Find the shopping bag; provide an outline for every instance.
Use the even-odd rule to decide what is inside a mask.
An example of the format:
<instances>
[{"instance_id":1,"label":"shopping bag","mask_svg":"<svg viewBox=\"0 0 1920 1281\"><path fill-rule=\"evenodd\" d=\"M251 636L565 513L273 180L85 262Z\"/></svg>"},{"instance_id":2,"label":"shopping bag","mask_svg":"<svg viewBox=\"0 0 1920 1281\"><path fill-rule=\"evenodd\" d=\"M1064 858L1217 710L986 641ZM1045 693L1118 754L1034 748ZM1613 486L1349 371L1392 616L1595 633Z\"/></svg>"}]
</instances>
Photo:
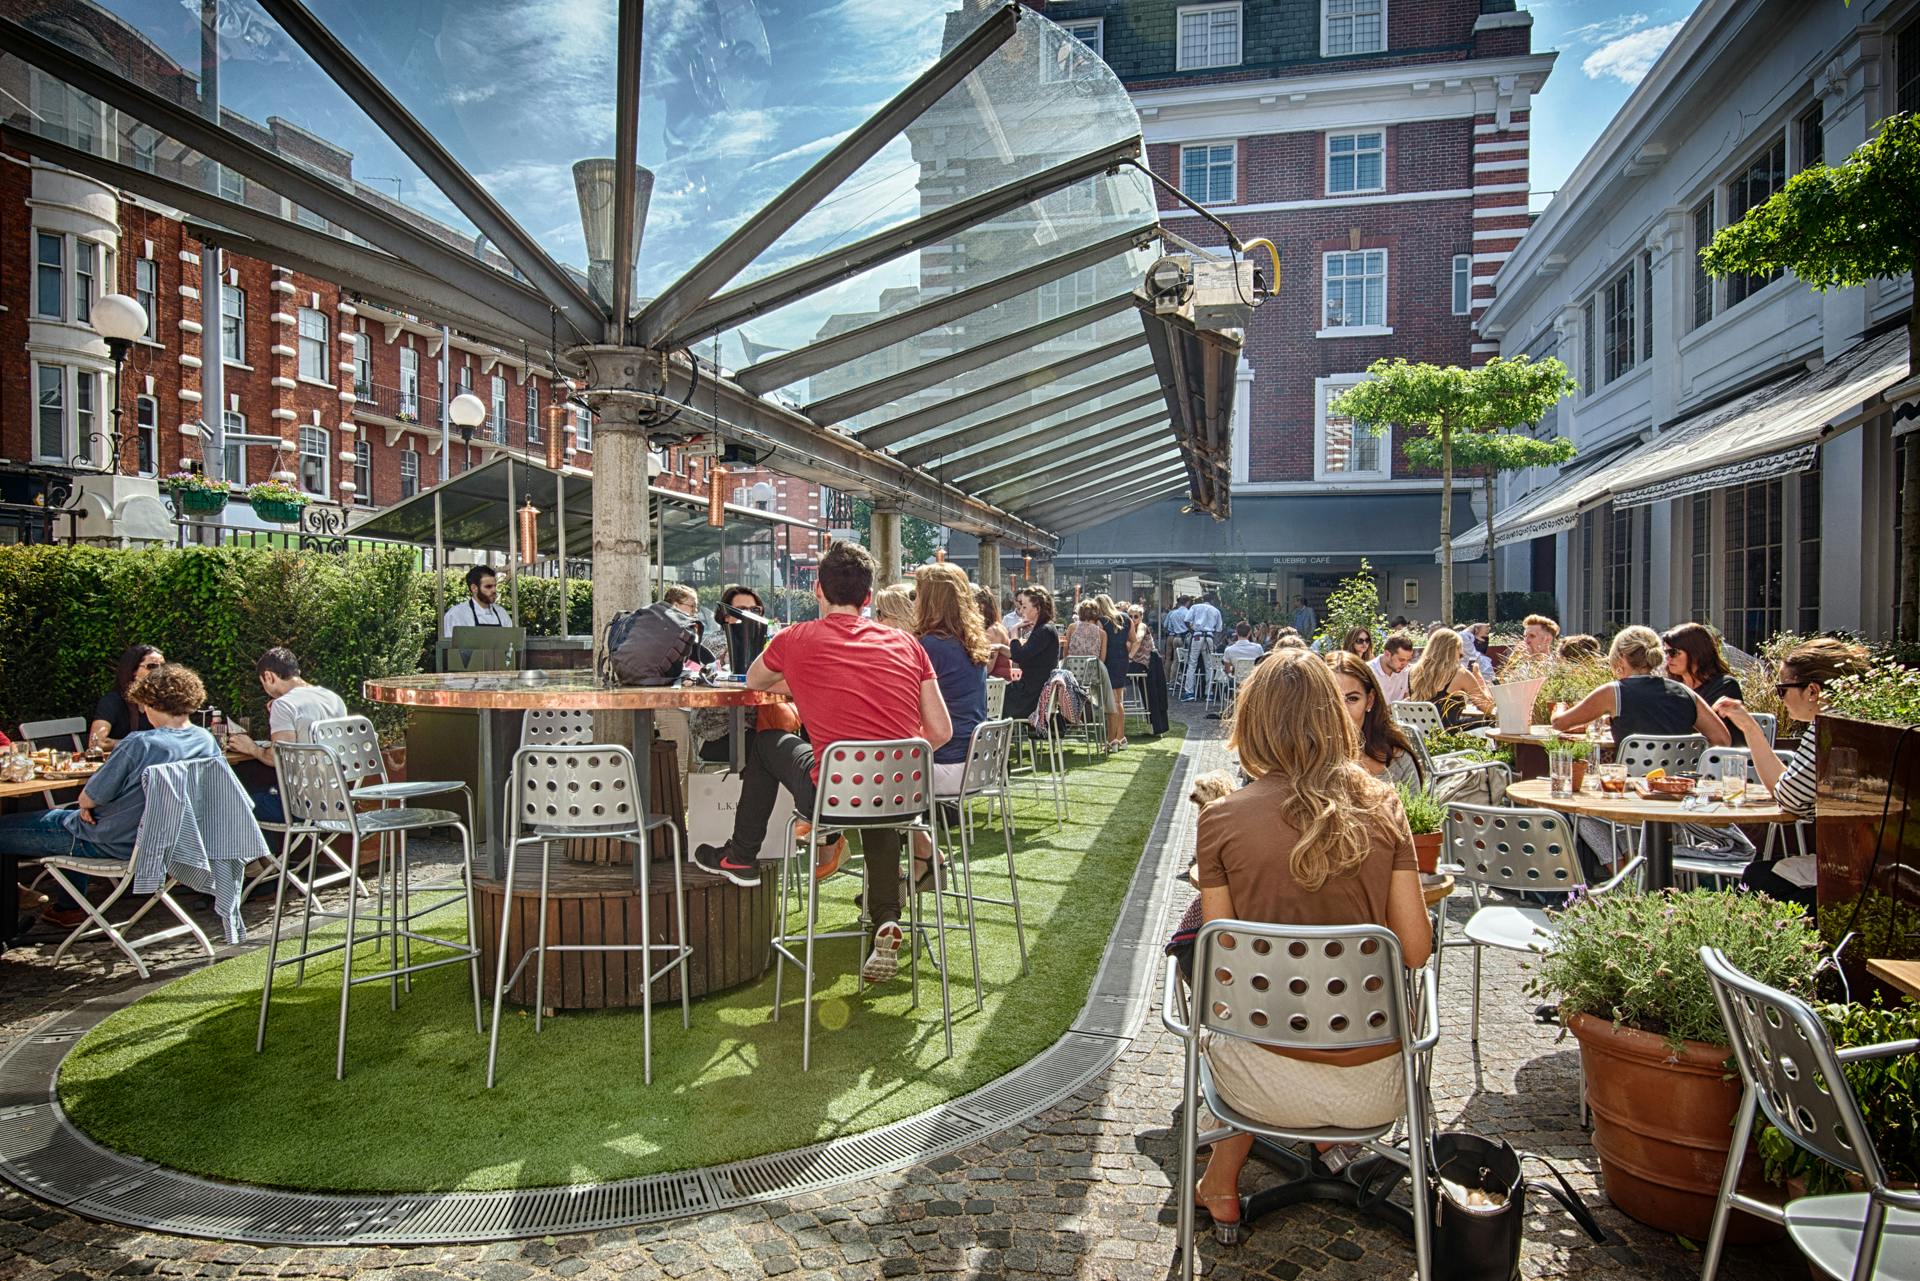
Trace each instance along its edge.
<instances>
[{"instance_id":1,"label":"shopping bag","mask_svg":"<svg viewBox=\"0 0 1920 1281\"><path fill-rule=\"evenodd\" d=\"M741 776L730 772L696 772L689 775L687 790L689 851L704 845L720 845L731 837L741 792ZM788 825L795 809L791 797L783 787L778 793L758 857L764 860L778 859L788 835Z\"/></svg>"}]
</instances>

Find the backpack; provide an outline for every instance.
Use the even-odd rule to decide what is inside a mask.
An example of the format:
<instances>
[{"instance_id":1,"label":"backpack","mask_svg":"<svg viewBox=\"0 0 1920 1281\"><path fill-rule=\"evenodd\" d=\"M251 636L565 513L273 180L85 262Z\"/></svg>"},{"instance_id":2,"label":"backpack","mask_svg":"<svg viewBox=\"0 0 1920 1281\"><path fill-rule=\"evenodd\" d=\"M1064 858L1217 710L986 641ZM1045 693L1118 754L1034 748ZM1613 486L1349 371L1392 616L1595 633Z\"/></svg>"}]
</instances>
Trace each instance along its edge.
<instances>
[{"instance_id":1,"label":"backpack","mask_svg":"<svg viewBox=\"0 0 1920 1281\"><path fill-rule=\"evenodd\" d=\"M614 683L629 686L654 687L673 685L682 678L685 663L690 659L706 663L713 658L699 643L699 620L661 601L639 610L621 612L607 625L602 673Z\"/></svg>"}]
</instances>

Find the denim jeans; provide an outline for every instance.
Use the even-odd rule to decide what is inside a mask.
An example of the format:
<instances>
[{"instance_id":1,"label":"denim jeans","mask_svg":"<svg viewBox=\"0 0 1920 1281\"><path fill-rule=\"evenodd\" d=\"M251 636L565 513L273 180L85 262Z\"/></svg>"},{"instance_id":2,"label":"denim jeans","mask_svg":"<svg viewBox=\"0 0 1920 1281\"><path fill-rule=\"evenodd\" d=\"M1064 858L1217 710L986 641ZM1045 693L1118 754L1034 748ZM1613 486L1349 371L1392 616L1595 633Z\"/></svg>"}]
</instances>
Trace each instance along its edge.
<instances>
[{"instance_id":1,"label":"denim jeans","mask_svg":"<svg viewBox=\"0 0 1920 1281\"><path fill-rule=\"evenodd\" d=\"M257 821L268 823L285 823L284 805L276 787L263 790L250 792L250 797L254 815Z\"/></svg>"},{"instance_id":2,"label":"denim jeans","mask_svg":"<svg viewBox=\"0 0 1920 1281\"><path fill-rule=\"evenodd\" d=\"M53 855L72 854L79 857L126 860L129 856L78 839L66 825L67 811L42 810L0 816L0 849L23 858L36 858ZM78 905L61 892L56 900L59 907L70 910ZM74 876L75 883L83 892L86 888L86 877Z\"/></svg>"}]
</instances>

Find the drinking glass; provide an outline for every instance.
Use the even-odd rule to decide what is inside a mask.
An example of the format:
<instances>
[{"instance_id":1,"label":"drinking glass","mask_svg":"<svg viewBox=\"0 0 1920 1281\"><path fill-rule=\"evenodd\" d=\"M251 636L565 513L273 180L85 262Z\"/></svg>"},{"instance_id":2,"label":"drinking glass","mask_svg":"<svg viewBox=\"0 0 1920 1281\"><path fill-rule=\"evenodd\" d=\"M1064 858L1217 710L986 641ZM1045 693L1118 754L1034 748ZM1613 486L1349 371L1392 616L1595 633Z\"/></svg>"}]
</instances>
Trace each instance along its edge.
<instances>
[{"instance_id":1,"label":"drinking glass","mask_svg":"<svg viewBox=\"0 0 1920 1281\"><path fill-rule=\"evenodd\" d=\"M1719 786L1721 799L1731 808L1738 808L1744 805L1748 784L1748 768L1746 760L1736 759L1721 762L1719 773Z\"/></svg>"},{"instance_id":2,"label":"drinking glass","mask_svg":"<svg viewBox=\"0 0 1920 1281\"><path fill-rule=\"evenodd\" d=\"M1626 792L1626 766L1622 763L1608 763L1600 766L1598 771L1601 779L1602 791L1612 794L1617 794Z\"/></svg>"},{"instance_id":3,"label":"drinking glass","mask_svg":"<svg viewBox=\"0 0 1920 1281\"><path fill-rule=\"evenodd\" d=\"M1573 795L1573 774L1574 758L1570 752L1558 751L1550 753L1550 794L1556 797L1569 797Z\"/></svg>"},{"instance_id":4,"label":"drinking glass","mask_svg":"<svg viewBox=\"0 0 1920 1281\"><path fill-rule=\"evenodd\" d=\"M1829 768L1829 777L1832 793L1835 799L1841 801L1856 801L1859 797L1859 761L1857 749L1837 746L1830 751Z\"/></svg>"}]
</instances>

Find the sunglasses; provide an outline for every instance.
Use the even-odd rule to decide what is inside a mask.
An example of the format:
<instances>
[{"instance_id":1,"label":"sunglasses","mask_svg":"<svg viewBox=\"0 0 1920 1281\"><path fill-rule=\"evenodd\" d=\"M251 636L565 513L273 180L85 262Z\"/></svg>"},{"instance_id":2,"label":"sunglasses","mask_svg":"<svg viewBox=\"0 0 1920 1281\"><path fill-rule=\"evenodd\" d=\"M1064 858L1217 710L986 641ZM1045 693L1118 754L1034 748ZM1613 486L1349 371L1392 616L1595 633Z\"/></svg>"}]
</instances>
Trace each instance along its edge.
<instances>
[{"instance_id":1,"label":"sunglasses","mask_svg":"<svg viewBox=\"0 0 1920 1281\"><path fill-rule=\"evenodd\" d=\"M1774 686L1776 696L1783 697L1789 689L1805 689L1814 682L1778 682Z\"/></svg>"}]
</instances>

